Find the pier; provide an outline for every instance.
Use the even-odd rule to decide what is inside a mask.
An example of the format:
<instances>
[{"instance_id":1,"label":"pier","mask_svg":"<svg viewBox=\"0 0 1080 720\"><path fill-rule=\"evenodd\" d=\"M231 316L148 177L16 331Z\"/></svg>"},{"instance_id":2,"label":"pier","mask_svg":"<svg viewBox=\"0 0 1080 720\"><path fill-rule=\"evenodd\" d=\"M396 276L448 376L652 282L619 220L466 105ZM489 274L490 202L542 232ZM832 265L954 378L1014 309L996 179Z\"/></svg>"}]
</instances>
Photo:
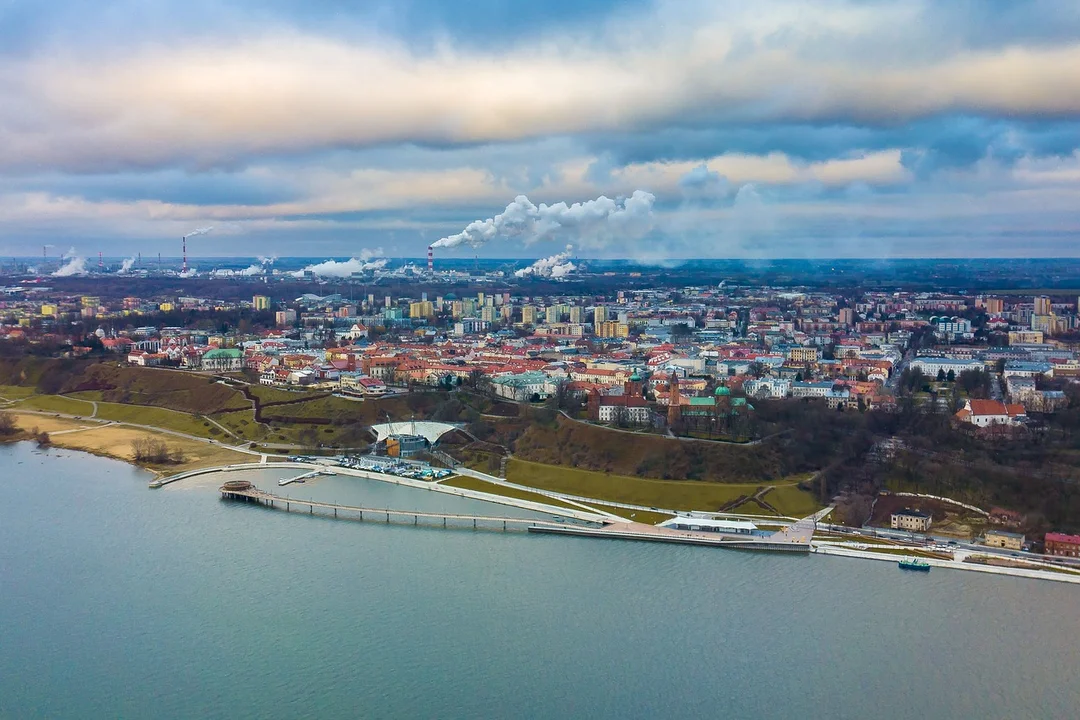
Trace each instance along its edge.
<instances>
[{"instance_id":1,"label":"pier","mask_svg":"<svg viewBox=\"0 0 1080 720\"><path fill-rule=\"evenodd\" d=\"M278 486L284 486L293 483L302 482L310 478L322 475L333 475L337 474L329 470L314 470L304 474L290 478L284 478L278 481Z\"/></svg>"},{"instance_id":2,"label":"pier","mask_svg":"<svg viewBox=\"0 0 1080 720\"><path fill-rule=\"evenodd\" d=\"M288 512L302 512L306 510L308 514L335 518L412 525L499 530L518 530L525 531L535 527L561 527L554 523L532 518L494 516L385 509L344 505L297 499L264 492L247 481L228 481L220 489L222 499L253 503Z\"/></svg>"}]
</instances>

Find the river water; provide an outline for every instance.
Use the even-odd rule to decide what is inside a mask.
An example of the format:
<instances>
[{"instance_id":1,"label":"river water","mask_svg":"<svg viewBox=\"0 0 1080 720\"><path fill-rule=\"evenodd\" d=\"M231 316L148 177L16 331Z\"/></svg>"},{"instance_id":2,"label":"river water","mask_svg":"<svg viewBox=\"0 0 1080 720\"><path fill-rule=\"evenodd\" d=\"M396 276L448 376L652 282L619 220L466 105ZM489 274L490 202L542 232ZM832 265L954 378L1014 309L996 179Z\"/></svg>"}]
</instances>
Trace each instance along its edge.
<instances>
[{"instance_id":1,"label":"river water","mask_svg":"<svg viewBox=\"0 0 1080 720\"><path fill-rule=\"evenodd\" d=\"M26 443L0 447L0 718L575 718L727 717L732 718L1080 718L1080 686L1074 674L1080 652L1080 593L1075 586L938 569L926 574L900 572L892 563L822 557L761 554L643 543L338 521L220 501L213 476L148 491L146 473L117 462L55 449L42 454ZM478 503L348 478L323 478L289 493L372 506L475 512ZM257 483L269 490L282 472L262 470ZM506 510L479 504L490 515Z\"/></svg>"}]
</instances>

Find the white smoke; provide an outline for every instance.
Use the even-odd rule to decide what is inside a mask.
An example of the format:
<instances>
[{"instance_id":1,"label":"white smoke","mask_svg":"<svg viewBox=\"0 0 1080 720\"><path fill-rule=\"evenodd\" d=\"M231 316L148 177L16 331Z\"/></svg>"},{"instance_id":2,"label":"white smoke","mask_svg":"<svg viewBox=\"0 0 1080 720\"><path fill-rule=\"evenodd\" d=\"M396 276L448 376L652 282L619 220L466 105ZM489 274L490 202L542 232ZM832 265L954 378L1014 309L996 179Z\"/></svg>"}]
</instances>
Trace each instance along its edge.
<instances>
[{"instance_id":1,"label":"white smoke","mask_svg":"<svg viewBox=\"0 0 1080 720\"><path fill-rule=\"evenodd\" d=\"M383 252L381 247L374 250L364 249L356 256L346 261L327 260L321 263L310 265L292 274L296 277L302 277L308 272L320 277L330 277L347 278L356 273L368 272L385 268L389 261L385 258L372 259Z\"/></svg>"},{"instance_id":2,"label":"white smoke","mask_svg":"<svg viewBox=\"0 0 1080 720\"><path fill-rule=\"evenodd\" d=\"M258 264L253 264L243 270L237 271L233 274L240 276L254 276L267 274L278 258L275 256L266 257L258 256Z\"/></svg>"},{"instance_id":3,"label":"white smoke","mask_svg":"<svg viewBox=\"0 0 1080 720\"><path fill-rule=\"evenodd\" d=\"M67 277L87 274L86 259L81 257L68 254L65 254L66 263L51 274L55 277Z\"/></svg>"},{"instance_id":4,"label":"white smoke","mask_svg":"<svg viewBox=\"0 0 1080 720\"><path fill-rule=\"evenodd\" d=\"M646 191L636 190L629 198L613 200L604 196L582 203L567 204L563 201L550 206L545 204L535 205L524 195L519 196L501 213L492 218L471 222L461 233L441 238L432 247L452 248L467 244L478 247L496 238L522 238L525 243L565 236L585 242L604 243L613 238L624 239L638 238L652 229L655 196Z\"/></svg>"},{"instance_id":5,"label":"white smoke","mask_svg":"<svg viewBox=\"0 0 1080 720\"><path fill-rule=\"evenodd\" d=\"M117 273L122 275L130 272L136 261L135 256L127 259L123 260L122 264L120 268Z\"/></svg>"},{"instance_id":6,"label":"white smoke","mask_svg":"<svg viewBox=\"0 0 1080 720\"><path fill-rule=\"evenodd\" d=\"M186 238L190 238L193 237L207 234L211 232L214 228L214 226L206 226L208 227L199 228L185 235Z\"/></svg>"},{"instance_id":7,"label":"white smoke","mask_svg":"<svg viewBox=\"0 0 1080 720\"><path fill-rule=\"evenodd\" d=\"M515 276L520 278L530 276L557 278L564 277L578 269L570 260L573 249L573 245L567 245L564 251L555 255L538 260L528 267L516 271Z\"/></svg>"}]
</instances>

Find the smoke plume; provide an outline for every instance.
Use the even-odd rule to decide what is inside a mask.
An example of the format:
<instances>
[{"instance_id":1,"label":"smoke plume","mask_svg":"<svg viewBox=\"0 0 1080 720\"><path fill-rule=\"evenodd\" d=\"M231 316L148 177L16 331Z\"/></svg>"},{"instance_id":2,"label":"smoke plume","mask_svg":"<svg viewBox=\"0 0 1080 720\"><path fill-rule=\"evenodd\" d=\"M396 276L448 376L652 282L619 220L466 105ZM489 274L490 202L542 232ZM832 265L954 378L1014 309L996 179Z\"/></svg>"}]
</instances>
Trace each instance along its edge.
<instances>
[{"instance_id":1,"label":"smoke plume","mask_svg":"<svg viewBox=\"0 0 1080 720\"><path fill-rule=\"evenodd\" d=\"M582 242L602 244L612 239L628 239L641 237L652 228L655 196L645 191L637 190L629 198L612 200L604 196L582 203L567 205L564 201L549 206L545 204L535 205L524 195L517 196L501 213L489 219L473 221L460 233L441 238L432 246L440 248L453 248L466 244L479 247L494 239L521 238L525 243L565 236Z\"/></svg>"},{"instance_id":2,"label":"smoke plume","mask_svg":"<svg viewBox=\"0 0 1080 720\"><path fill-rule=\"evenodd\" d=\"M515 276L520 278L528 276L535 276L549 278L557 278L564 277L577 269L575 265L570 260L573 249L573 245L567 245L564 251L555 255L538 260L530 266L516 271Z\"/></svg>"},{"instance_id":3,"label":"smoke plume","mask_svg":"<svg viewBox=\"0 0 1080 720\"><path fill-rule=\"evenodd\" d=\"M356 273L368 272L384 268L388 264L389 260L385 258L374 259L383 252L381 247L374 250L364 249L356 256L346 261L327 260L321 263L310 265L293 274L297 277L302 277L309 272L320 277L330 277L347 278Z\"/></svg>"},{"instance_id":4,"label":"smoke plume","mask_svg":"<svg viewBox=\"0 0 1080 720\"><path fill-rule=\"evenodd\" d=\"M65 254L67 262L51 274L55 277L67 277L87 274L86 259L78 256Z\"/></svg>"},{"instance_id":5,"label":"smoke plume","mask_svg":"<svg viewBox=\"0 0 1080 720\"><path fill-rule=\"evenodd\" d=\"M123 260L122 264L120 268L117 273L122 275L130 272L136 261L135 256L127 259Z\"/></svg>"},{"instance_id":6,"label":"smoke plume","mask_svg":"<svg viewBox=\"0 0 1080 720\"><path fill-rule=\"evenodd\" d=\"M211 232L214 228L214 226L206 226L208 227L199 228L185 235L186 238L190 238L193 237L207 234Z\"/></svg>"}]
</instances>

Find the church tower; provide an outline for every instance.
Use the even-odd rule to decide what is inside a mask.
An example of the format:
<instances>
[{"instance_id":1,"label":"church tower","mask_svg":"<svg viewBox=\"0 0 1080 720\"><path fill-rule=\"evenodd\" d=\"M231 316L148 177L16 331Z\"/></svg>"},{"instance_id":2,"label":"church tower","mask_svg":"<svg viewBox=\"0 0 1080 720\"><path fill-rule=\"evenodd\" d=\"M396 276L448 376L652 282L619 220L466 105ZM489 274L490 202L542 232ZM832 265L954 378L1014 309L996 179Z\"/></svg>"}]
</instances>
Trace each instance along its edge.
<instances>
[{"instance_id":1,"label":"church tower","mask_svg":"<svg viewBox=\"0 0 1080 720\"><path fill-rule=\"evenodd\" d=\"M681 417L681 400L677 376L673 370L670 377L670 385L668 415L668 426L671 427L678 423Z\"/></svg>"}]
</instances>

